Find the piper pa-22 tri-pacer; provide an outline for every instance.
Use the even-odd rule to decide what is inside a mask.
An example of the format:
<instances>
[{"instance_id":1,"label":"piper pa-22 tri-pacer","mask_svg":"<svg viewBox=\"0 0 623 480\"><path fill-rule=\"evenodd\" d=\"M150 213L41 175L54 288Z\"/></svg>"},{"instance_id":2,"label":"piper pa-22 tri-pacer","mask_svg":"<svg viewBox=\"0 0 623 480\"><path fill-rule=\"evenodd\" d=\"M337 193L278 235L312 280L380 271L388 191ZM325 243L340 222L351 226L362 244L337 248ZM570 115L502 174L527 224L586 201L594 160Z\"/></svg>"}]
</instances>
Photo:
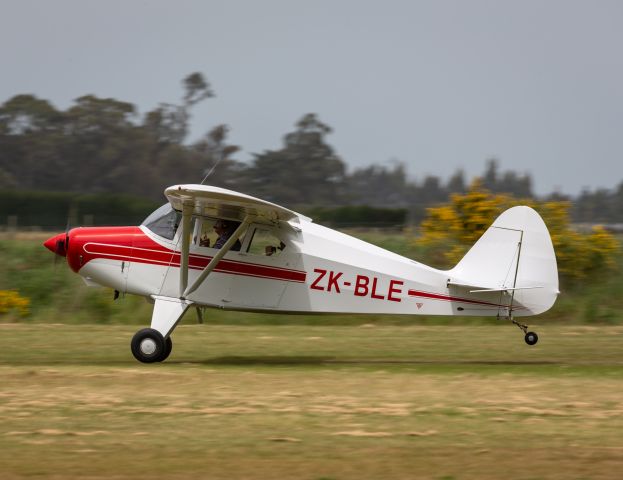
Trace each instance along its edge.
<instances>
[{"instance_id":1,"label":"piper pa-22 tri-pacer","mask_svg":"<svg viewBox=\"0 0 623 480\"><path fill-rule=\"evenodd\" d=\"M315 223L310 219L286 208L251 196L217 187L190 184L170 186L165 192L168 202L150 215L140 226L75 228L46 240L45 246L58 255L65 256L71 269L80 274L88 285L102 285L120 292L144 296L154 304L151 327L137 331L131 342L131 350L137 360L147 363L164 361L172 350L171 335L187 309L210 307L232 310L284 313L327 313L490 316L511 320L524 331L526 344L534 345L539 337L514 318L544 313L553 305L559 293L557 264L549 232L540 216L530 207L516 206L502 213L455 267L446 271L433 268ZM220 235L226 226L230 228L228 235L216 238L215 230Z\"/></svg>"}]
</instances>

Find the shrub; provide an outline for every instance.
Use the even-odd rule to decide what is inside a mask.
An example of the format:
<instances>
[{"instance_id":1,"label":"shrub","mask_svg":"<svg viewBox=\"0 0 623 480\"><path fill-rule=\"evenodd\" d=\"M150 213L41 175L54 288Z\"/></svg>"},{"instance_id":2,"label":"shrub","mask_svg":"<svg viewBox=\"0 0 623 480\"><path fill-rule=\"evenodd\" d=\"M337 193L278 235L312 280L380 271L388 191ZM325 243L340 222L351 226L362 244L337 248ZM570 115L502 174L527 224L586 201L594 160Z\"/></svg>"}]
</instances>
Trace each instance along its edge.
<instances>
[{"instance_id":1,"label":"shrub","mask_svg":"<svg viewBox=\"0 0 623 480\"><path fill-rule=\"evenodd\" d=\"M16 290L0 290L0 315L7 314L14 310L20 316L24 317L28 315L30 311L30 301L28 298L20 296Z\"/></svg>"},{"instance_id":2,"label":"shrub","mask_svg":"<svg viewBox=\"0 0 623 480\"><path fill-rule=\"evenodd\" d=\"M437 262L439 267L446 268L455 265L486 230L498 215L511 206L519 204L530 206L541 214L549 230L556 254L559 272L563 280L574 281L586 278L599 272L611 271L617 268L617 257L620 252L620 245L616 238L600 226L595 226L590 233L586 234L575 231L571 228L569 212L571 205L567 202L540 202L530 199L517 199L508 195L494 194L483 188L477 179L465 194L452 195L450 203L427 209L427 216L421 224L421 236L415 240L427 249L432 259Z\"/></svg>"}]
</instances>

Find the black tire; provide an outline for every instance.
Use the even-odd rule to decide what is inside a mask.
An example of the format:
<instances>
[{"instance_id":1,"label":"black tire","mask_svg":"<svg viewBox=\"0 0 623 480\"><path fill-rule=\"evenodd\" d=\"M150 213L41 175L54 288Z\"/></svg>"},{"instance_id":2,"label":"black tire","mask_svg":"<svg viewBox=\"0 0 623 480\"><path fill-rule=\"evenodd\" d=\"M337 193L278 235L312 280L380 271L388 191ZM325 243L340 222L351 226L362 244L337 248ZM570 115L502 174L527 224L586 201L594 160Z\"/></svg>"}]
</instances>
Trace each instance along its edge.
<instances>
[{"instance_id":1,"label":"black tire","mask_svg":"<svg viewBox=\"0 0 623 480\"><path fill-rule=\"evenodd\" d=\"M137 360L143 363L152 363L160 361L166 351L166 343L162 335L156 330L150 328L146 328L137 332L132 339L131 344L131 349L132 353Z\"/></svg>"},{"instance_id":2,"label":"black tire","mask_svg":"<svg viewBox=\"0 0 623 480\"><path fill-rule=\"evenodd\" d=\"M173 345L172 344L172 340L170 336L165 339L165 349L162 356L158 361L161 362L167 359L169 356L172 350Z\"/></svg>"},{"instance_id":3,"label":"black tire","mask_svg":"<svg viewBox=\"0 0 623 480\"><path fill-rule=\"evenodd\" d=\"M529 345L535 345L538 341L538 335L534 332L527 332L525 336L525 342Z\"/></svg>"}]
</instances>

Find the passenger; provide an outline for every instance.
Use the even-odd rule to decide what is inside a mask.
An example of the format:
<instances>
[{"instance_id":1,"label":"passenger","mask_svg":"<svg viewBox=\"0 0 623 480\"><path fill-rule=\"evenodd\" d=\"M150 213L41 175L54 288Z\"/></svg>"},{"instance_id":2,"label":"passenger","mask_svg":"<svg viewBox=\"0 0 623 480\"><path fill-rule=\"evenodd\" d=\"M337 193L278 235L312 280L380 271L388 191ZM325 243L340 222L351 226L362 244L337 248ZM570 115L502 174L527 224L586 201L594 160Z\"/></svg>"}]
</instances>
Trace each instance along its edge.
<instances>
[{"instance_id":1,"label":"passenger","mask_svg":"<svg viewBox=\"0 0 623 480\"><path fill-rule=\"evenodd\" d=\"M240 222L236 222L227 220L218 219L214 225L214 229L218 236L217 240L215 242L213 248L220 249L227 241L240 225ZM235 251L239 251L241 248L241 243L238 238L230 250Z\"/></svg>"}]
</instances>

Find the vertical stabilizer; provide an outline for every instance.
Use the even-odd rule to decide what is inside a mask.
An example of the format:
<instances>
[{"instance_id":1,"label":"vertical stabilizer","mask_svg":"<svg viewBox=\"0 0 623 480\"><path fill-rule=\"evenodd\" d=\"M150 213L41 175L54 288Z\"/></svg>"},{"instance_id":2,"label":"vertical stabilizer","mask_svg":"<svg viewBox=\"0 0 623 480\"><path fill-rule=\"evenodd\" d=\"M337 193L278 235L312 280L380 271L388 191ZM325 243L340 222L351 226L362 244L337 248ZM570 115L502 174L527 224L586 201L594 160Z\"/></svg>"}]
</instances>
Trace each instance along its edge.
<instances>
[{"instance_id":1,"label":"vertical stabilizer","mask_svg":"<svg viewBox=\"0 0 623 480\"><path fill-rule=\"evenodd\" d=\"M534 315L548 310L554 303L559 292L557 263L551 239L546 226L539 214L528 206L519 206L509 209L501 214L454 268L448 272L451 284L462 285L472 291L490 289L492 294L506 291L513 299L513 315Z\"/></svg>"}]
</instances>

